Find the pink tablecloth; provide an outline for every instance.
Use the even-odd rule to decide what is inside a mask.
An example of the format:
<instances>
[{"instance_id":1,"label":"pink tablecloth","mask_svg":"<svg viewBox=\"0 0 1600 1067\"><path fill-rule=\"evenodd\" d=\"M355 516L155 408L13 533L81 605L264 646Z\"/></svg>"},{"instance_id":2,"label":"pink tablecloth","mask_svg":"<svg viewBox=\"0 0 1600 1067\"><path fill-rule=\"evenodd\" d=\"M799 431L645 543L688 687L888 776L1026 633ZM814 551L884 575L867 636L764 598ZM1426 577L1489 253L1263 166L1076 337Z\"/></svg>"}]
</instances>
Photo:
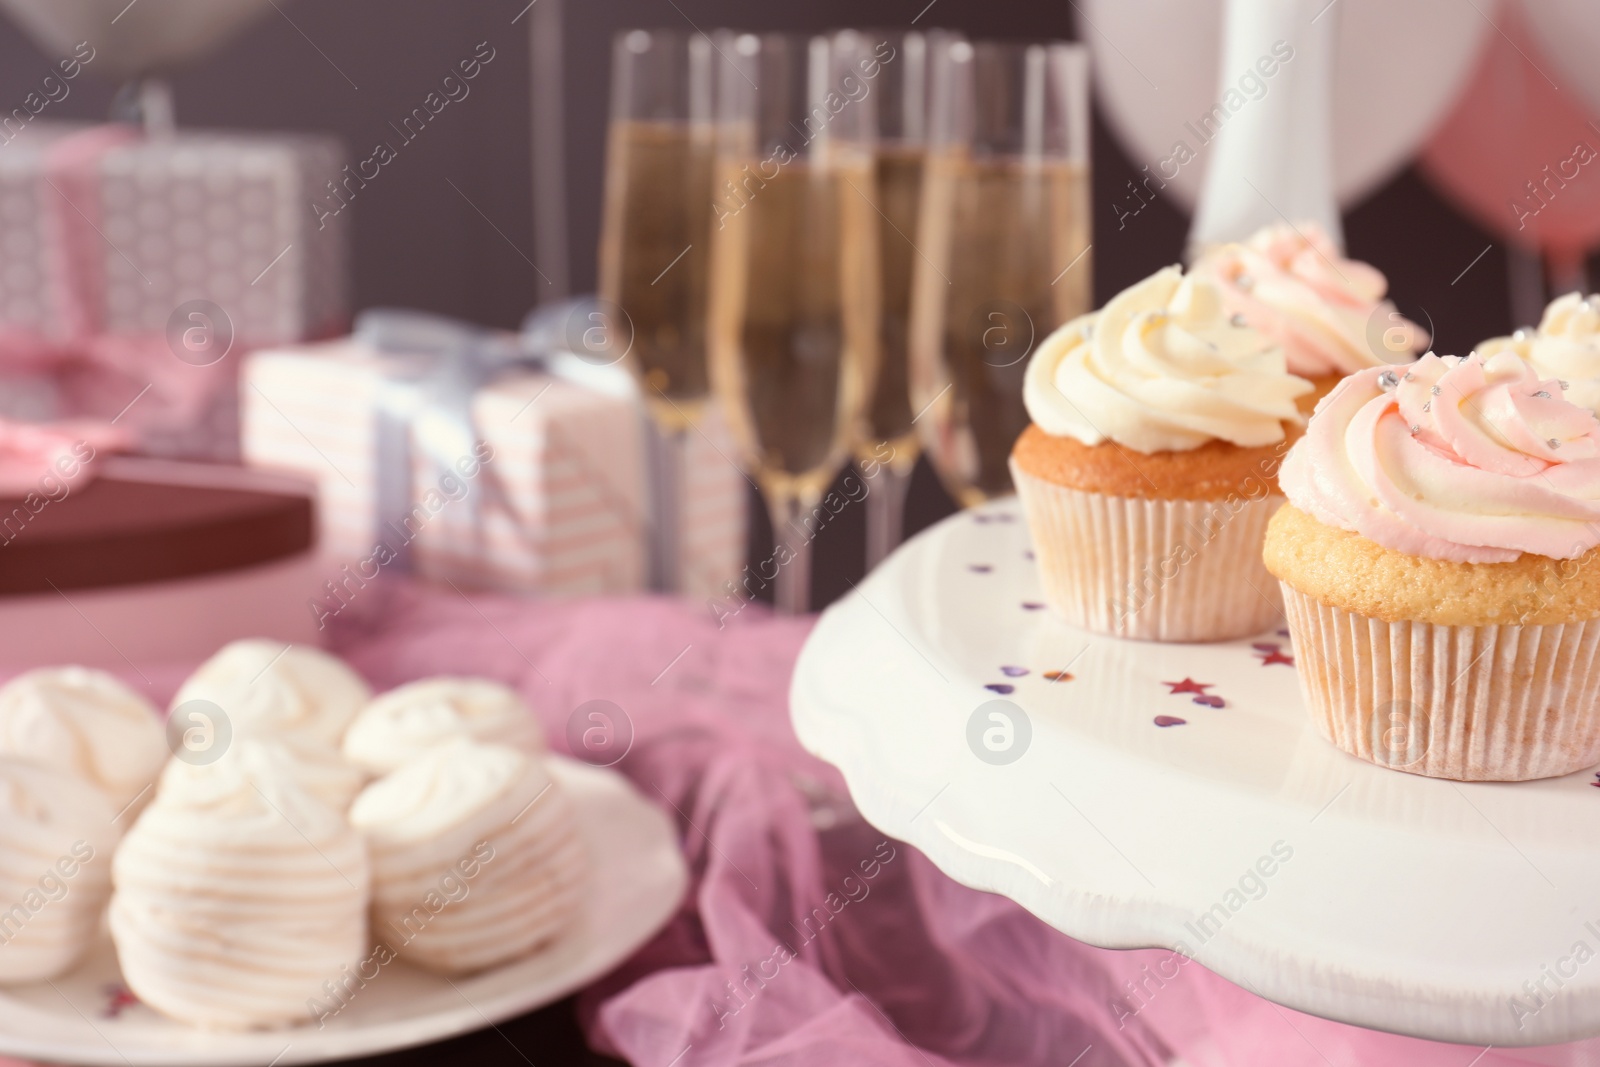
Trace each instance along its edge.
<instances>
[{"instance_id":1,"label":"pink tablecloth","mask_svg":"<svg viewBox=\"0 0 1600 1067\"><path fill-rule=\"evenodd\" d=\"M1125 985L1163 967L1169 952L1097 950L1053 931L1006 899L956 886L913 849L885 839L853 813L836 772L801 751L787 722L786 697L792 665L810 624L748 609L719 629L710 612L693 605L647 599L540 603L414 588L335 634L334 647L381 688L433 673L477 673L513 683L532 702L556 746L564 748L569 715L586 700L607 699L624 709L637 736L619 769L677 819L695 881L681 913L653 943L584 998L585 1022L594 1045L644 1067L993 1064L1090 1067L1181 1061L1195 1067L1495 1067L1523 1063L1600 1064L1600 1042L1523 1052L1432 1043L1366 1031L1279 1008L1190 963L1136 999ZM181 675L147 671L163 698Z\"/></svg>"}]
</instances>

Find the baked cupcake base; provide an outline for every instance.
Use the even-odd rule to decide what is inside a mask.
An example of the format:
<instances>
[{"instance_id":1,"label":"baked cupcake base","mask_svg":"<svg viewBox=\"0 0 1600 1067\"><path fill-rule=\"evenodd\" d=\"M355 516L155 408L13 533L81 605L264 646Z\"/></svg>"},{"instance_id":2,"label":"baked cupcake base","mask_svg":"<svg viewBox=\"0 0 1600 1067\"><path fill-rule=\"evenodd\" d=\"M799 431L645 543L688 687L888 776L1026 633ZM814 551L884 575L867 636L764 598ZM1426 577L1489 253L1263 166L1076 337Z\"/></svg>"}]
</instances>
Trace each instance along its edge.
<instances>
[{"instance_id":1,"label":"baked cupcake base","mask_svg":"<svg viewBox=\"0 0 1600 1067\"><path fill-rule=\"evenodd\" d=\"M1053 610L1077 627L1119 637L1174 642L1230 640L1271 629L1281 617L1281 597L1260 556L1266 525L1283 500L1277 493L1275 473L1286 444L1246 449L1214 441L1188 452L1141 454L1110 444L1090 446L1028 427L1010 457L1012 477L1029 523L1045 597Z\"/></svg>"},{"instance_id":2,"label":"baked cupcake base","mask_svg":"<svg viewBox=\"0 0 1600 1067\"><path fill-rule=\"evenodd\" d=\"M1600 762L1600 620L1547 625L1452 626L1410 621L1385 622L1326 605L1284 583L1283 594L1305 703L1319 734L1349 754L1396 770L1462 781L1516 781L1564 775Z\"/></svg>"},{"instance_id":3,"label":"baked cupcake base","mask_svg":"<svg viewBox=\"0 0 1600 1067\"><path fill-rule=\"evenodd\" d=\"M1564 775L1600 762L1600 549L1572 561L1527 555L1506 563L1458 563L1405 555L1287 505L1270 522L1263 558L1281 583L1305 703L1319 734L1351 755L1394 769L1448 779L1514 781Z\"/></svg>"}]
</instances>

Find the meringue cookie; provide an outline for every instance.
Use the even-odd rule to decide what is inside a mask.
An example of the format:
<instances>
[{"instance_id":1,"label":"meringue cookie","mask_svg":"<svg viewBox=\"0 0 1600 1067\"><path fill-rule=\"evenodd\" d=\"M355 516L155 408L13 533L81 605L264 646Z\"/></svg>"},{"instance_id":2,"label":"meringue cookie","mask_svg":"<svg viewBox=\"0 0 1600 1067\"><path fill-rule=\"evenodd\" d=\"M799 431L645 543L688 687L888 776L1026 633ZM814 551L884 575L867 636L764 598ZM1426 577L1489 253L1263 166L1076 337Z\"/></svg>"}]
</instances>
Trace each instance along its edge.
<instances>
[{"instance_id":1,"label":"meringue cookie","mask_svg":"<svg viewBox=\"0 0 1600 1067\"><path fill-rule=\"evenodd\" d=\"M387 773L451 736L466 736L481 742L506 744L535 756L547 749L541 727L519 695L509 687L485 679L440 677L410 683L378 696L354 719L344 737L344 755L349 761L375 774Z\"/></svg>"},{"instance_id":2,"label":"meringue cookie","mask_svg":"<svg viewBox=\"0 0 1600 1067\"><path fill-rule=\"evenodd\" d=\"M385 941L399 958L436 971L453 974L474 971L515 958L553 939L577 919L590 866L569 801L540 762L509 746L480 744L460 737L439 746L365 788L350 809L350 823L366 837L374 869L374 936Z\"/></svg>"},{"instance_id":3,"label":"meringue cookie","mask_svg":"<svg viewBox=\"0 0 1600 1067\"><path fill-rule=\"evenodd\" d=\"M176 1019L205 1027L236 1029L274 1027L313 1018L309 1005L361 959L367 946L366 914L370 893L370 870L363 842L340 815L302 788L280 749L244 740L236 753L168 778L115 854L109 919L125 981L142 1002Z\"/></svg>"},{"instance_id":4,"label":"meringue cookie","mask_svg":"<svg viewBox=\"0 0 1600 1067\"><path fill-rule=\"evenodd\" d=\"M349 763L336 751L325 746L307 743L292 737L268 735L235 737L227 750L215 762L244 759L274 764L273 773L282 775L336 812L344 813L367 781L367 775L359 768ZM211 774L210 763L198 764L186 760L180 755L169 762L160 778L159 790L188 789L192 785L186 780Z\"/></svg>"},{"instance_id":5,"label":"meringue cookie","mask_svg":"<svg viewBox=\"0 0 1600 1067\"><path fill-rule=\"evenodd\" d=\"M110 891L111 860L118 836L114 823L116 811L102 792L69 773L15 759L0 757L0 982L30 982L54 977L72 968L98 933L100 916Z\"/></svg>"},{"instance_id":6,"label":"meringue cookie","mask_svg":"<svg viewBox=\"0 0 1600 1067\"><path fill-rule=\"evenodd\" d=\"M74 666L30 670L0 687L0 754L27 760L79 778L101 790L119 813L153 784L169 754L161 718L150 702L107 672Z\"/></svg>"},{"instance_id":7,"label":"meringue cookie","mask_svg":"<svg viewBox=\"0 0 1600 1067\"><path fill-rule=\"evenodd\" d=\"M227 715L235 733L281 733L336 746L348 724L371 697L370 687L339 659L308 646L289 646L262 638L231 642L211 657L183 684L172 703L173 709L190 700L203 699L216 704Z\"/></svg>"}]
</instances>

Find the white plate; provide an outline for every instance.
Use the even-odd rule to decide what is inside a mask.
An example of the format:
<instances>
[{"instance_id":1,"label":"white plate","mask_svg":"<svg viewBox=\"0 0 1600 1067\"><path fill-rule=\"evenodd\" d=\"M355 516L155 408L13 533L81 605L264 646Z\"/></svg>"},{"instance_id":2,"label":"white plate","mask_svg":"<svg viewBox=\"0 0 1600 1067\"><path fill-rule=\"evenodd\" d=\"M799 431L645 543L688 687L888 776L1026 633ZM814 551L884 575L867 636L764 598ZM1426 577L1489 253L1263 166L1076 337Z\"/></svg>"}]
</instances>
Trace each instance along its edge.
<instances>
[{"instance_id":1,"label":"white plate","mask_svg":"<svg viewBox=\"0 0 1600 1067\"><path fill-rule=\"evenodd\" d=\"M861 813L880 830L918 846L949 875L967 885L1004 894L1063 932L1100 947L1171 947L1270 1000L1330 1018L1417 1036L1499 1046L1551 1043L1600 1034L1600 792L1594 772L1529 783L1467 785L1412 776L1349 758L1315 735L1304 712L1286 632L1216 645L1166 645L1095 637L1064 625L1043 608L1024 523L1014 500L953 517L905 546L855 592L825 613L800 655L791 693L793 723L806 748L841 768ZM1013 724L1010 749L996 754L983 745L1006 746L1004 725L981 716L971 744L968 729L980 704L1011 700L1028 721ZM1169 692L1185 679L1204 684L1200 692ZM1064 669L1075 677L1051 682L1043 672Z\"/></svg>"},{"instance_id":2,"label":"white plate","mask_svg":"<svg viewBox=\"0 0 1600 1067\"><path fill-rule=\"evenodd\" d=\"M254 1067L308 1063L372 1055L477 1030L553 1002L589 984L622 962L661 928L680 904L688 879L672 827L665 816L639 796L621 775L560 757L550 757L552 773L572 797L596 871L583 921L545 950L500 968L452 981L395 962L389 964L320 1030L313 1025L273 1031L236 1033L199 1030L168 1019L141 1005L117 1007L114 994L121 980L109 941L73 972L52 982L0 990L0 1053L27 1059L112 1067Z\"/></svg>"}]
</instances>

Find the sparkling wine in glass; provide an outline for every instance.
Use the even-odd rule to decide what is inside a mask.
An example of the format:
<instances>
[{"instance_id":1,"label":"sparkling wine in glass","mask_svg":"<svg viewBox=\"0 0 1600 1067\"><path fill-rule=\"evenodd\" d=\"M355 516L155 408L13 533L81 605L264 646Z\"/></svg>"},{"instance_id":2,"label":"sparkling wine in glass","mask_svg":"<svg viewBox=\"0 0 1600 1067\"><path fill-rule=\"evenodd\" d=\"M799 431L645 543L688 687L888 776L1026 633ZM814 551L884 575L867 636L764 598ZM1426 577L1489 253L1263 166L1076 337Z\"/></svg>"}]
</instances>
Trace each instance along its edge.
<instances>
[{"instance_id":1,"label":"sparkling wine in glass","mask_svg":"<svg viewBox=\"0 0 1600 1067\"><path fill-rule=\"evenodd\" d=\"M935 48L930 140L918 233L924 254L915 265L911 390L923 446L948 491L965 507L1012 491L1007 462L1012 445L1029 422L1022 400L1022 381L1028 355L1054 328L1092 308L1089 199L1088 56L1081 46L1055 42L1021 44L955 41Z\"/></svg>"},{"instance_id":2,"label":"sparkling wine in glass","mask_svg":"<svg viewBox=\"0 0 1600 1067\"><path fill-rule=\"evenodd\" d=\"M629 30L615 38L600 250L599 323L609 345L622 349L639 382L653 429L650 444L652 585L671 592L683 589L683 512L685 448L709 396L706 331L710 260L712 172L715 149L713 98L719 43L731 44L732 34L705 35L656 30Z\"/></svg>"},{"instance_id":3,"label":"sparkling wine in glass","mask_svg":"<svg viewBox=\"0 0 1600 1067\"><path fill-rule=\"evenodd\" d=\"M823 503L828 487L864 433L862 424L877 364L879 287L877 215L873 203L871 48L857 35L809 38L782 35L740 36L722 84L713 226L710 338L712 383L727 412L745 467L760 487L773 519L774 555L757 568L757 577L775 582L778 606L788 612L805 611L809 600L810 542L835 511Z\"/></svg>"},{"instance_id":4,"label":"sparkling wine in glass","mask_svg":"<svg viewBox=\"0 0 1600 1067\"><path fill-rule=\"evenodd\" d=\"M902 540L905 497L919 451L910 396L909 357L913 279L920 252L917 242L920 204L929 133L932 57L935 50L960 38L941 31L873 31L865 35L883 66L875 81L877 130L873 190L879 235L881 311L879 321L879 365L867 414L867 434L857 448L857 463L871 480L866 498L867 568L872 570Z\"/></svg>"}]
</instances>

